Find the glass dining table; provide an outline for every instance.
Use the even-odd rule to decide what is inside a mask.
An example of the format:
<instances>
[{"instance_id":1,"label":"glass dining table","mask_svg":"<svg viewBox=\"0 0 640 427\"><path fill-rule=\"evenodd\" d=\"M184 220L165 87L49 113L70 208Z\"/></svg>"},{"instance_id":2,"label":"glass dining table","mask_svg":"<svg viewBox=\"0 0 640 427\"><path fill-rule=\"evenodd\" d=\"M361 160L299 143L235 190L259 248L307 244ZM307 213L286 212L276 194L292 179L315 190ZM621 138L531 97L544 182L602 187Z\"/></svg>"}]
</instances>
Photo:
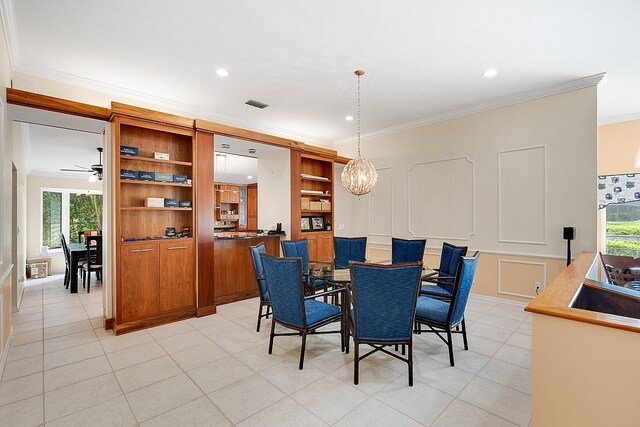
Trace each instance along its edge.
<instances>
[{"instance_id":1,"label":"glass dining table","mask_svg":"<svg viewBox=\"0 0 640 427\"><path fill-rule=\"evenodd\" d=\"M336 265L332 259L325 261L310 261L308 271L304 273L312 280L322 280L326 282L326 287L337 288L343 290L338 295L338 300L334 300L334 303L341 306L341 310L344 316L343 320L347 325L347 314L350 310L349 287L351 280L350 269L344 265ZM437 274L437 272L427 266L423 266L422 276L421 281L429 277ZM343 349L348 344L348 328L345 327L342 339ZM374 264L390 265L392 260L386 260L373 263Z\"/></svg>"}]
</instances>

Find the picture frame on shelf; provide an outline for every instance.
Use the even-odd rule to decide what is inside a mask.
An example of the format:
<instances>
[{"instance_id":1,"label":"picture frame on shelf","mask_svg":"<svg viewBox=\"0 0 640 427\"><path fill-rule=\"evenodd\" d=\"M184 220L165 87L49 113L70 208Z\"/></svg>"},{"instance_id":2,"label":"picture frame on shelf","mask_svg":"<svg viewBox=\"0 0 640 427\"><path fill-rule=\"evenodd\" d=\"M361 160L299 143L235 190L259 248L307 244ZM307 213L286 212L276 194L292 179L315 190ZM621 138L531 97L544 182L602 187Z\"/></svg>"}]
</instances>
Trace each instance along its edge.
<instances>
[{"instance_id":1,"label":"picture frame on shelf","mask_svg":"<svg viewBox=\"0 0 640 427\"><path fill-rule=\"evenodd\" d=\"M311 225L312 217L302 217L301 220L301 231L310 231L312 230Z\"/></svg>"},{"instance_id":2,"label":"picture frame on shelf","mask_svg":"<svg viewBox=\"0 0 640 427\"><path fill-rule=\"evenodd\" d=\"M313 231L317 231L324 230L325 228L325 224L324 217L322 216L313 216L315 217L311 217L311 227Z\"/></svg>"}]
</instances>

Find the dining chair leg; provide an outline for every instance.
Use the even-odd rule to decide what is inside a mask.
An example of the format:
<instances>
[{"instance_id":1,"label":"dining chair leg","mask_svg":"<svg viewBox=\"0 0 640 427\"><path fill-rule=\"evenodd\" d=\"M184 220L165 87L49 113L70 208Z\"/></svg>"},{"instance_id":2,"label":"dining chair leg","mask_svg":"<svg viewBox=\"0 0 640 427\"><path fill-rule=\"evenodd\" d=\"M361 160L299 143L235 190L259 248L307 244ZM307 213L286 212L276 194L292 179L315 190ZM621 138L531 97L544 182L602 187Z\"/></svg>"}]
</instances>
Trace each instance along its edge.
<instances>
[{"instance_id":1,"label":"dining chair leg","mask_svg":"<svg viewBox=\"0 0 640 427\"><path fill-rule=\"evenodd\" d=\"M257 327L256 332L259 332L260 330L260 326L262 314L262 310L263 306L260 302L258 315L257 322ZM268 312L268 309L267 310Z\"/></svg>"},{"instance_id":2,"label":"dining chair leg","mask_svg":"<svg viewBox=\"0 0 640 427\"><path fill-rule=\"evenodd\" d=\"M270 340L269 345L268 354L272 354L273 343L274 337L275 323L273 320L272 322L270 336Z\"/></svg>"},{"instance_id":3,"label":"dining chair leg","mask_svg":"<svg viewBox=\"0 0 640 427\"><path fill-rule=\"evenodd\" d=\"M465 320L463 315L462 323L461 321L463 339L464 345L464 349L467 350L468 350L468 344L466 331Z\"/></svg>"},{"instance_id":4,"label":"dining chair leg","mask_svg":"<svg viewBox=\"0 0 640 427\"><path fill-rule=\"evenodd\" d=\"M453 348L452 335L450 327L447 327L447 336L448 346L449 352L450 364L453 368L454 363Z\"/></svg>"},{"instance_id":5,"label":"dining chair leg","mask_svg":"<svg viewBox=\"0 0 640 427\"><path fill-rule=\"evenodd\" d=\"M358 386L359 380L359 346L358 342L357 342L354 337L354 384Z\"/></svg>"},{"instance_id":6,"label":"dining chair leg","mask_svg":"<svg viewBox=\"0 0 640 427\"><path fill-rule=\"evenodd\" d=\"M405 345L403 344L401 348L401 354L404 355L405 355L406 351L405 350Z\"/></svg>"},{"instance_id":7,"label":"dining chair leg","mask_svg":"<svg viewBox=\"0 0 640 427\"><path fill-rule=\"evenodd\" d=\"M302 332L302 338L301 351L299 365L299 370L303 370L304 357L306 342L307 333L306 330Z\"/></svg>"},{"instance_id":8,"label":"dining chair leg","mask_svg":"<svg viewBox=\"0 0 640 427\"><path fill-rule=\"evenodd\" d=\"M413 386L413 357L412 340L408 345L408 352L409 350L408 357L408 370L409 386Z\"/></svg>"},{"instance_id":9,"label":"dining chair leg","mask_svg":"<svg viewBox=\"0 0 640 427\"><path fill-rule=\"evenodd\" d=\"M87 276L88 276L87 279L87 293L90 293L90 282L91 278L90 271L88 271ZM97 276L97 271L96 274Z\"/></svg>"}]
</instances>

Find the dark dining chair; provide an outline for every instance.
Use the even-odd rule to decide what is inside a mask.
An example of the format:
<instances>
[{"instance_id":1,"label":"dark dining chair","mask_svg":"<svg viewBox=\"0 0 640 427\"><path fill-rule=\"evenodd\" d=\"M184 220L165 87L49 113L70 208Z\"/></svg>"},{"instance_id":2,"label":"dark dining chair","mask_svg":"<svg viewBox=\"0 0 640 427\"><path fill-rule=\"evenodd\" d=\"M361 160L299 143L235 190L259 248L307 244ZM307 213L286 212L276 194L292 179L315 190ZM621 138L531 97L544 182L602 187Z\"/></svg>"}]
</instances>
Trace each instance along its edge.
<instances>
[{"instance_id":1,"label":"dark dining chair","mask_svg":"<svg viewBox=\"0 0 640 427\"><path fill-rule=\"evenodd\" d=\"M468 345L464 315L465 310L474 278L479 257L479 251L472 257L463 257L459 263L453 287L453 293L450 300L444 300L421 295L417 300L415 321L419 326L419 332L435 333L448 346L450 365L454 367L454 360L452 334L458 333L463 335L464 350L468 350ZM422 332L421 325L427 325L430 329ZM461 326L461 331L456 327ZM441 334L446 333L446 338Z\"/></svg>"},{"instance_id":2,"label":"dark dining chair","mask_svg":"<svg viewBox=\"0 0 640 427\"><path fill-rule=\"evenodd\" d=\"M392 238L392 264L411 262L423 262L424 252L426 243L426 239L406 240L407 239Z\"/></svg>"},{"instance_id":3,"label":"dark dining chair","mask_svg":"<svg viewBox=\"0 0 640 427\"><path fill-rule=\"evenodd\" d=\"M301 257L301 262L303 274L303 282L305 285L306 294L311 294L315 292L317 288L324 287L324 281L320 279L311 279L308 274L309 268L309 258L308 239L297 240L281 241L282 250L285 257Z\"/></svg>"},{"instance_id":4,"label":"dark dining chair","mask_svg":"<svg viewBox=\"0 0 640 427\"><path fill-rule=\"evenodd\" d=\"M268 353L272 353L274 337L294 335L301 336L302 340L299 364L299 370L303 369L304 357L307 335L316 334L341 333L341 348L344 349L344 317L339 306L313 299L319 296L339 294L344 290L337 289L306 297L302 276L302 261L300 257L290 258L278 258L262 252L260 256L263 266L272 309L272 321ZM340 322L340 330L318 331L317 329L334 322ZM297 332L289 333L275 333L275 327L276 323Z\"/></svg>"},{"instance_id":5,"label":"dark dining chair","mask_svg":"<svg viewBox=\"0 0 640 427\"><path fill-rule=\"evenodd\" d=\"M453 292L453 286L457 272L459 262L462 257L466 256L468 247L464 246L457 246L444 242L442 247L439 268L434 270L439 274L423 279L423 282L431 283L434 285L422 285L420 294L445 299L450 299Z\"/></svg>"},{"instance_id":6,"label":"dark dining chair","mask_svg":"<svg viewBox=\"0 0 640 427\"><path fill-rule=\"evenodd\" d=\"M359 362L370 355L379 351L394 357L407 363L409 385L413 386L413 354L412 350L413 328L423 262L418 262L388 265L370 264L355 262L351 266L351 300L353 307L349 320L349 334L354 340L354 385L359 383ZM387 350L385 346L398 345L408 346L408 356L404 358ZM359 355L359 344L368 344L374 349L361 356Z\"/></svg>"},{"instance_id":7,"label":"dark dining chair","mask_svg":"<svg viewBox=\"0 0 640 427\"><path fill-rule=\"evenodd\" d=\"M342 237L334 237L334 263L337 268L349 268L349 261L365 262L367 237L356 237L352 238Z\"/></svg>"},{"instance_id":8,"label":"dark dining chair","mask_svg":"<svg viewBox=\"0 0 640 427\"><path fill-rule=\"evenodd\" d=\"M69 288L71 271L70 251L65 238L63 234L60 235L61 245L65 261L65 275L63 283L65 288Z\"/></svg>"},{"instance_id":9,"label":"dark dining chair","mask_svg":"<svg viewBox=\"0 0 640 427\"><path fill-rule=\"evenodd\" d=\"M261 317L269 318L271 307L265 276L264 270L260 256L261 253L266 253L266 249L264 243L258 244L249 248L253 263L254 271L256 275L256 279L260 300L256 332L260 332ZM266 313L263 315L263 308L266 307Z\"/></svg>"},{"instance_id":10,"label":"dark dining chair","mask_svg":"<svg viewBox=\"0 0 640 427\"><path fill-rule=\"evenodd\" d=\"M96 279L101 278L102 270L102 236L95 236L85 235L85 240L87 248L87 260L82 264L83 270L83 287L87 287L87 293L90 293L90 288L91 272L96 272ZM95 248L95 254L91 252Z\"/></svg>"}]
</instances>

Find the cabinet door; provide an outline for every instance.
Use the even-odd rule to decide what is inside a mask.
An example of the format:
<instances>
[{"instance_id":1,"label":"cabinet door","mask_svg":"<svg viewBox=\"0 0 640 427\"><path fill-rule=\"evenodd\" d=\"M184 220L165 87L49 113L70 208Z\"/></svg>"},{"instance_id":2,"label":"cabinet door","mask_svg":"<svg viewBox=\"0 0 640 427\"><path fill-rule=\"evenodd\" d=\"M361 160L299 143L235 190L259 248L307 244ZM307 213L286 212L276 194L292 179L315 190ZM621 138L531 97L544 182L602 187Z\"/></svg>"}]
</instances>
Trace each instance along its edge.
<instances>
[{"instance_id":1,"label":"cabinet door","mask_svg":"<svg viewBox=\"0 0 640 427\"><path fill-rule=\"evenodd\" d=\"M332 233L323 233L318 236L317 251L318 259L323 260L329 260L333 259L333 237Z\"/></svg>"},{"instance_id":2,"label":"cabinet door","mask_svg":"<svg viewBox=\"0 0 640 427\"><path fill-rule=\"evenodd\" d=\"M229 194L229 203L240 203L240 191L239 187L235 186L228 186L229 188L228 192Z\"/></svg>"},{"instance_id":3,"label":"cabinet door","mask_svg":"<svg viewBox=\"0 0 640 427\"><path fill-rule=\"evenodd\" d=\"M257 215L258 209L257 202L258 204L257 195L257 187L253 186L254 187L247 187L247 228L250 230L256 230L258 226Z\"/></svg>"},{"instance_id":4,"label":"cabinet door","mask_svg":"<svg viewBox=\"0 0 640 427\"><path fill-rule=\"evenodd\" d=\"M122 245L121 252L120 284L117 290L121 307L121 319L116 319L121 323L137 320L157 314L159 303L158 293L159 271L159 250L157 242L148 244Z\"/></svg>"},{"instance_id":5,"label":"cabinet door","mask_svg":"<svg viewBox=\"0 0 640 427\"><path fill-rule=\"evenodd\" d=\"M195 296L194 276L195 271L194 248L193 241L182 241L178 238L174 241L160 243L160 270L159 303L160 311L173 310L183 308L193 307L195 304L194 296Z\"/></svg>"},{"instance_id":6,"label":"cabinet door","mask_svg":"<svg viewBox=\"0 0 640 427\"><path fill-rule=\"evenodd\" d=\"M308 241L309 259L312 261L320 260L318 252L318 235L315 233L308 233L302 236L302 237L307 239Z\"/></svg>"}]
</instances>

